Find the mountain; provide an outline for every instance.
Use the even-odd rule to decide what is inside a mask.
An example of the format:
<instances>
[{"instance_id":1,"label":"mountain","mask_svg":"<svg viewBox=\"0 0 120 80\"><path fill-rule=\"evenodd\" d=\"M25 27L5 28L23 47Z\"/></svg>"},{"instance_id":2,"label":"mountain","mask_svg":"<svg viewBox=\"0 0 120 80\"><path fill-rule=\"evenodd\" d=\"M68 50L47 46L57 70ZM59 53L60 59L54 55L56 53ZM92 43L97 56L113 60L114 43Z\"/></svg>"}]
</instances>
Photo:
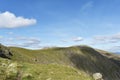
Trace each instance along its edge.
<instances>
[{"instance_id":1,"label":"mountain","mask_svg":"<svg viewBox=\"0 0 120 80\"><path fill-rule=\"evenodd\" d=\"M0 75L1 79L0 80L94 80L93 78L93 74L97 73L101 73L103 77L104 80L120 80L120 58L116 55L105 51L92 48L88 46L75 46L64 48L65 47L60 47L50 48L38 50L32 50L16 47L6 47L2 45L1 44L0 51L0 62L1 66L0 71Z\"/></svg>"}]
</instances>

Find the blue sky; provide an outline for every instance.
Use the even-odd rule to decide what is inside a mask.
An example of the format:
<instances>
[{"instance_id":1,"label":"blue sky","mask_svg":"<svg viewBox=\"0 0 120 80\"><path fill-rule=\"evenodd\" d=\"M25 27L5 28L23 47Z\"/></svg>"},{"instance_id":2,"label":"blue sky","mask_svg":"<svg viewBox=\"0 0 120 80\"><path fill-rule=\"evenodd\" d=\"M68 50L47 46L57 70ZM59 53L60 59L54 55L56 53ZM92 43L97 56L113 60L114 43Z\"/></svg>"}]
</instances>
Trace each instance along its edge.
<instances>
[{"instance_id":1,"label":"blue sky","mask_svg":"<svg viewBox=\"0 0 120 80\"><path fill-rule=\"evenodd\" d=\"M88 45L97 48L113 51L120 51L120 4L120 0L1 0L0 5L0 42L5 45L12 46L17 46L21 47L32 48L32 49L37 48L55 46L64 46L81 45Z\"/></svg>"}]
</instances>

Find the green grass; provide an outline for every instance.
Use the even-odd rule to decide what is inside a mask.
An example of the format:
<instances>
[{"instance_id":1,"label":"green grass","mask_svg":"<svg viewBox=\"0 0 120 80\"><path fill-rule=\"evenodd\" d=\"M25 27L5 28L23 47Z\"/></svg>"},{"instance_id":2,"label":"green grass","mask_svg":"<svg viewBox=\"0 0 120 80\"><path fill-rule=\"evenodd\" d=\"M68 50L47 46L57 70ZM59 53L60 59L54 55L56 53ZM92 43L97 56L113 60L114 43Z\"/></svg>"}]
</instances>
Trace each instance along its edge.
<instances>
[{"instance_id":1,"label":"green grass","mask_svg":"<svg viewBox=\"0 0 120 80\"><path fill-rule=\"evenodd\" d=\"M25 80L93 80L92 77L85 73L86 72L80 71L72 67L68 66L61 65L57 64L35 64L23 63L19 63L0 58L0 63L3 63L0 66L0 78L1 78L0 80L14 80L18 79ZM16 66L17 68L13 67L13 70L18 72L14 73L9 69L12 69L7 67L12 64L17 64L17 66ZM11 74L8 74L9 73Z\"/></svg>"},{"instance_id":2,"label":"green grass","mask_svg":"<svg viewBox=\"0 0 120 80\"><path fill-rule=\"evenodd\" d=\"M119 74L120 72L120 66L117 64L116 63L114 58L108 57L114 55L110 53L105 51L94 49L88 46L71 46L73 47L63 48L51 48L39 50L31 50L22 48L12 47L8 47L9 51L11 52L13 56L10 56L11 60L10 58L9 62L13 63L15 62L20 65L22 65L23 66L19 68L18 71L17 75L13 75L16 76L20 77L26 75L27 75L27 78L22 78L22 80L60 80L92 80L92 75L95 73L100 72L105 80L109 79L110 80L119 80L120 76Z\"/></svg>"}]
</instances>

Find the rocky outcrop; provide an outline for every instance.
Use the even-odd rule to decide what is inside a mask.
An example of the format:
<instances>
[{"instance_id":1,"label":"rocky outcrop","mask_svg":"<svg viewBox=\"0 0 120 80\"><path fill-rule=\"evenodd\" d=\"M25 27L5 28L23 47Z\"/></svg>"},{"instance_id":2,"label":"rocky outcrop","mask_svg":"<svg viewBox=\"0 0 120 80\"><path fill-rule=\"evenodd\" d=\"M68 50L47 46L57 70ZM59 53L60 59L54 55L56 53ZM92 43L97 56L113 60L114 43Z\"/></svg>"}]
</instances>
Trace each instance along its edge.
<instances>
[{"instance_id":1,"label":"rocky outcrop","mask_svg":"<svg viewBox=\"0 0 120 80\"><path fill-rule=\"evenodd\" d=\"M13 56L9 49L9 48L6 47L1 44L0 45L0 57L10 59L11 57L12 56Z\"/></svg>"}]
</instances>

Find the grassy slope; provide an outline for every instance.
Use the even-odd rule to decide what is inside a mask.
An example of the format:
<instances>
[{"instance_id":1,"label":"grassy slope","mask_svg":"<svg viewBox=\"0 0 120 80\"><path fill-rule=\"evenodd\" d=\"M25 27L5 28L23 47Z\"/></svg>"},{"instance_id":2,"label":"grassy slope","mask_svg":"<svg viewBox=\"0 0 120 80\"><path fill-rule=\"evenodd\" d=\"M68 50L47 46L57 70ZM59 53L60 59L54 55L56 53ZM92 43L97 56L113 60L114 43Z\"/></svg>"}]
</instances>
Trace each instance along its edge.
<instances>
[{"instance_id":1,"label":"grassy slope","mask_svg":"<svg viewBox=\"0 0 120 80\"><path fill-rule=\"evenodd\" d=\"M92 77L89 76L89 75L82 71L77 71L79 70L72 68L74 67L60 65L58 64L34 64L24 63L20 63L4 59L0 58L0 80L93 80ZM12 66L9 65L13 64L12 65Z\"/></svg>"},{"instance_id":2,"label":"grassy slope","mask_svg":"<svg viewBox=\"0 0 120 80\"><path fill-rule=\"evenodd\" d=\"M40 50L31 50L20 48L15 47L11 47L9 48L11 52L13 55L11 59L13 60L11 61L18 61L16 62L23 64L21 65L26 65L26 69L29 68L31 69L29 70L33 70L33 74L35 73L34 77L38 75L36 73L40 71L42 75L43 74L47 76L43 76L43 80L46 80L45 77L49 76L50 73L48 73L50 69L51 70L52 70L52 66L55 71L56 75L53 75L54 77L57 76L61 79L56 78L51 80L68 80L67 77L68 76L70 76L70 74L72 74L75 79L73 79L73 80L77 80L79 79L84 80L90 79L91 80L92 74L98 72L102 73L105 80L118 80L120 79L119 72L120 74L120 70L119 65L118 65L108 57L107 56L103 56L104 53L101 51L96 50L92 48L85 46L74 46L76 47L62 48L52 48ZM74 69L72 68L64 67L66 66L70 66L76 68L80 73L84 73L80 76L78 73L74 73ZM68 73L66 72L67 68L69 70L67 71L72 73ZM63 75L60 75L62 74L58 72L61 71L62 71ZM86 74L87 76L88 77L84 77ZM33 69L33 66L36 67ZM78 75L79 75L79 77L75 76ZM44 71L44 67L46 67L45 69ZM69 79L72 80L73 78ZM89 73L90 76L88 76ZM28 63L30 64L25 64ZM34 80L36 79L31 79ZM35 71L34 69L36 69ZM65 74L66 76L64 76ZM52 77L51 75L50 77ZM53 65L54 64L56 65ZM83 78L85 79L82 79Z\"/></svg>"}]
</instances>

